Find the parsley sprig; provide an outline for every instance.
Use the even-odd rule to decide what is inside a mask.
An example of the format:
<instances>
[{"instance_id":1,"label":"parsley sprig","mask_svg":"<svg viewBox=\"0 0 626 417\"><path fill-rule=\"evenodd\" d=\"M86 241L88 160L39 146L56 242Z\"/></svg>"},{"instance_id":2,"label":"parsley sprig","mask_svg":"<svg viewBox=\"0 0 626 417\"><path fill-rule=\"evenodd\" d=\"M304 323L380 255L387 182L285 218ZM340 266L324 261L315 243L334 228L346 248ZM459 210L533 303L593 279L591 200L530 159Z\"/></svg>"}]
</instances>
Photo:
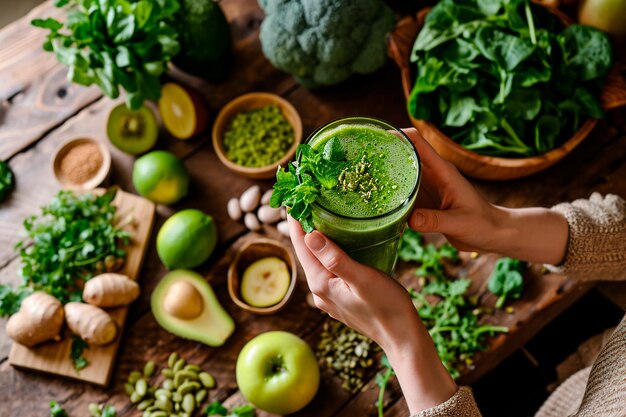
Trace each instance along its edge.
<instances>
[{"instance_id":1,"label":"parsley sprig","mask_svg":"<svg viewBox=\"0 0 626 417\"><path fill-rule=\"evenodd\" d=\"M270 207L277 208L283 206L288 207L288 212L292 217L300 222L304 231L308 233L314 230L312 218L312 204L317 200L322 189L333 189L337 186L339 174L346 165L345 154L338 139L330 138L321 150L315 149L306 143L298 146L296 154L296 160L289 163L286 169L279 167L276 176L277 181L274 185L274 190L270 202Z\"/></svg>"},{"instance_id":2,"label":"parsley sprig","mask_svg":"<svg viewBox=\"0 0 626 417\"><path fill-rule=\"evenodd\" d=\"M81 283L96 274L114 270L123 264L126 254L121 246L130 243L130 234L120 228L120 224L115 224L116 208L112 203L118 189L112 188L101 195L87 194L77 195L70 191L60 191L50 204L42 209L41 214L29 217L23 222L27 238L16 245L21 259L19 274L22 278L22 284L14 289L7 285L0 285L0 316L7 316L13 314L19 309L22 300L34 290L44 291L52 295L64 304L70 301L80 301L82 297Z\"/></svg>"}]
</instances>

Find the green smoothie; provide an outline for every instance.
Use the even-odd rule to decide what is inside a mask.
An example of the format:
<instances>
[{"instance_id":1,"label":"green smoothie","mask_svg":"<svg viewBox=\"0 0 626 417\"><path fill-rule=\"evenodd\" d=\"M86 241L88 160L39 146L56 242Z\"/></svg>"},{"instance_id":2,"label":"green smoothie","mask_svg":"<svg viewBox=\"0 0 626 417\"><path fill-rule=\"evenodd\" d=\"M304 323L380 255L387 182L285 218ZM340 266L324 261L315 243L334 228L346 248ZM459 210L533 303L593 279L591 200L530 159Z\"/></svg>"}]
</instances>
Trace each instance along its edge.
<instances>
[{"instance_id":1,"label":"green smoothie","mask_svg":"<svg viewBox=\"0 0 626 417\"><path fill-rule=\"evenodd\" d=\"M338 185L332 189L323 189L312 207L313 226L338 244L351 256L358 261L377 268L390 275L394 270L401 237L416 196L420 177L419 159L414 147L402 132L380 120L365 118L347 118L330 123L314 133L308 142L314 150L322 151L339 145L345 157L345 166L338 174Z\"/></svg>"}]
</instances>

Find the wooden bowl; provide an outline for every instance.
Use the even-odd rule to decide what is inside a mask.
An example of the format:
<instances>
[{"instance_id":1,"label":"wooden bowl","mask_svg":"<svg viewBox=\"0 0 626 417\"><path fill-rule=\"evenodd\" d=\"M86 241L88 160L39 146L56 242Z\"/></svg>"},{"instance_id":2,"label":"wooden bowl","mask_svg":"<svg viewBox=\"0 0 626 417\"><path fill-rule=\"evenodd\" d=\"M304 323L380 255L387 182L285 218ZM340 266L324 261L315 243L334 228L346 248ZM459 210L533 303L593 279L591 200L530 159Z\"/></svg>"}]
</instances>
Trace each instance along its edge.
<instances>
[{"instance_id":1,"label":"wooden bowl","mask_svg":"<svg viewBox=\"0 0 626 417\"><path fill-rule=\"evenodd\" d=\"M231 264L228 271L228 289L230 297L236 305L245 310L257 314L273 314L283 309L293 294L297 278L297 268L295 258L291 250L281 243L271 239L262 238L248 242L239 250ZM245 270L249 265L258 260L267 257L277 257L285 262L290 272L291 279L287 292L281 301L274 305L267 307L255 307L248 304L241 298L240 285L241 278Z\"/></svg>"},{"instance_id":2,"label":"wooden bowl","mask_svg":"<svg viewBox=\"0 0 626 417\"><path fill-rule=\"evenodd\" d=\"M255 179L268 179L274 177L279 165L284 166L295 157L296 149L302 138L302 121L297 111L288 101L277 95L269 93L255 92L240 96L228 103L219 113L213 126L212 135L213 145L217 155L223 164L233 171L243 176ZM291 147L284 156L273 164L260 167L246 167L235 163L227 158L223 143L223 137L233 118L240 113L263 107L269 105L277 105L281 110L283 115L292 126L294 131L294 141Z\"/></svg>"},{"instance_id":3,"label":"wooden bowl","mask_svg":"<svg viewBox=\"0 0 626 417\"><path fill-rule=\"evenodd\" d=\"M108 178L111 167L111 155L109 149L100 141L89 138L76 138L63 142L55 151L52 158L52 170L57 181L64 189L68 189L79 192L89 191L94 189L103 183ZM61 162L68 153L77 146L85 143L91 143L96 145L102 157L102 164L99 170L93 177L82 183L74 183L61 172Z\"/></svg>"},{"instance_id":4,"label":"wooden bowl","mask_svg":"<svg viewBox=\"0 0 626 417\"><path fill-rule=\"evenodd\" d=\"M508 158L482 155L466 149L448 137L436 126L428 121L415 119L409 114L412 123L441 156L455 165L460 171L469 176L481 179L494 180L507 180L525 177L544 170L558 162L571 152L590 133L597 123L597 119L588 119L573 136L561 146L541 155L523 158ZM400 68L404 95L408 99L414 82L415 66L410 60L413 44L424 23L424 18L431 8L426 8L419 11L416 17L407 17L398 22L397 26L387 39L388 53ZM609 110L626 104L626 82L621 76L617 68L613 68L606 78L605 86L600 99L604 109ZM566 26L573 23L569 17L556 9L549 8Z\"/></svg>"}]
</instances>

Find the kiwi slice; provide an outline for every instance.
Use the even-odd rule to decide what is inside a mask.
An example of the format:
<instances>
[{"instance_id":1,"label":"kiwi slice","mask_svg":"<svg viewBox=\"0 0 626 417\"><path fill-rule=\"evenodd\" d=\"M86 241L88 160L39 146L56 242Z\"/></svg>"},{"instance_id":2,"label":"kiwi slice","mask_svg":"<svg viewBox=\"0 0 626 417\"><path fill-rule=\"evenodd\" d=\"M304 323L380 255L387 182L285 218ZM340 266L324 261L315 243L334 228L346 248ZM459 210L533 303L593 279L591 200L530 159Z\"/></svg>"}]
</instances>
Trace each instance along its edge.
<instances>
[{"instance_id":1,"label":"kiwi slice","mask_svg":"<svg viewBox=\"0 0 626 417\"><path fill-rule=\"evenodd\" d=\"M107 126L107 134L110 141L117 148L127 153L135 155L144 153L151 149L156 143L158 136L158 124L154 112L148 107L144 106L137 110L129 110L124 103L114 107L109 115Z\"/></svg>"}]
</instances>

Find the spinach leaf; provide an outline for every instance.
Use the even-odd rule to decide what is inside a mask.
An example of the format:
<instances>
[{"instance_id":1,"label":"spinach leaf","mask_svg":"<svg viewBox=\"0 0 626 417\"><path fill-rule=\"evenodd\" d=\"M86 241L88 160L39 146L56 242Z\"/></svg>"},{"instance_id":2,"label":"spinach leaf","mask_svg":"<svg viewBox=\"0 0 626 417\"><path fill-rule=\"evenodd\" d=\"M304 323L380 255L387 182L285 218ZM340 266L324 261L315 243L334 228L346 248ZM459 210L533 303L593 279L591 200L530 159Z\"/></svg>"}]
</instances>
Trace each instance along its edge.
<instances>
[{"instance_id":1,"label":"spinach leaf","mask_svg":"<svg viewBox=\"0 0 626 417\"><path fill-rule=\"evenodd\" d=\"M555 16L544 7L526 0L442 0L432 9L414 43L411 60L417 64L416 78L407 102L407 108L412 117L427 120L439 125L446 134L466 148L482 154L515 157L541 154L553 149L572 136L587 117L601 118L605 115L598 98L603 79L612 61L611 45L606 35L594 29L575 25L565 28Z\"/></svg>"},{"instance_id":2,"label":"spinach leaf","mask_svg":"<svg viewBox=\"0 0 626 417\"><path fill-rule=\"evenodd\" d=\"M476 32L476 45L483 56L496 63L498 67L506 71L512 71L523 61L529 57L535 50L534 45L529 41L510 34L491 26L483 26Z\"/></svg>"},{"instance_id":3,"label":"spinach leaf","mask_svg":"<svg viewBox=\"0 0 626 417\"><path fill-rule=\"evenodd\" d=\"M604 77L611 66L612 62L612 52L610 43L608 37L597 29L587 26L575 25L571 25L564 30L557 38L562 51L563 63L572 73L578 74L579 79L584 80L589 80Z\"/></svg>"}]
</instances>

